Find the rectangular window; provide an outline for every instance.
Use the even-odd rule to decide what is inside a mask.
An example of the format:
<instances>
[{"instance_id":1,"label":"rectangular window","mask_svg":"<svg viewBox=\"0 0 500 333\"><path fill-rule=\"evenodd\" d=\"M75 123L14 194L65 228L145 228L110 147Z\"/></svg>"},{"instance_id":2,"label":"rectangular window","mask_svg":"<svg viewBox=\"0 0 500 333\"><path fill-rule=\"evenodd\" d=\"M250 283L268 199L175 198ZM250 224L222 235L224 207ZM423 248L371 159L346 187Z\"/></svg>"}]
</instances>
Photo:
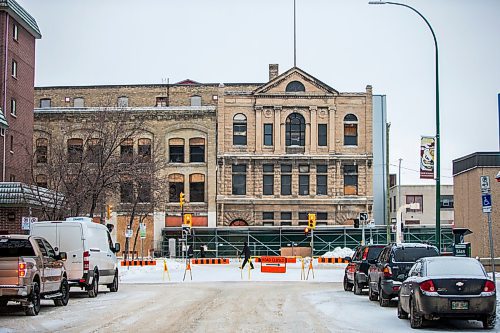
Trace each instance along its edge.
<instances>
[{"instance_id":1,"label":"rectangular window","mask_svg":"<svg viewBox=\"0 0 500 333\"><path fill-rule=\"evenodd\" d=\"M168 97L156 97L156 107L167 107L168 105Z\"/></svg>"},{"instance_id":2,"label":"rectangular window","mask_svg":"<svg viewBox=\"0 0 500 333\"><path fill-rule=\"evenodd\" d=\"M274 226L274 222L270 221L263 221L263 226Z\"/></svg>"},{"instance_id":3,"label":"rectangular window","mask_svg":"<svg viewBox=\"0 0 500 333\"><path fill-rule=\"evenodd\" d=\"M51 106L51 99L46 98L44 99L40 99L40 108L50 108Z\"/></svg>"},{"instance_id":4,"label":"rectangular window","mask_svg":"<svg viewBox=\"0 0 500 333\"><path fill-rule=\"evenodd\" d=\"M129 106L129 102L128 97L124 96L120 96L122 97L118 97L117 103L118 107L127 107Z\"/></svg>"},{"instance_id":5,"label":"rectangular window","mask_svg":"<svg viewBox=\"0 0 500 333\"><path fill-rule=\"evenodd\" d=\"M103 148L102 143L100 139L90 139L88 142L88 152L87 150L88 157L88 161L91 163L99 163L102 159L103 152Z\"/></svg>"},{"instance_id":6,"label":"rectangular window","mask_svg":"<svg viewBox=\"0 0 500 333\"><path fill-rule=\"evenodd\" d=\"M273 124L264 124L264 146L273 146Z\"/></svg>"},{"instance_id":7,"label":"rectangular window","mask_svg":"<svg viewBox=\"0 0 500 333\"><path fill-rule=\"evenodd\" d=\"M122 163L131 163L133 160L133 140L129 139L126 139L121 143L120 148L120 159Z\"/></svg>"},{"instance_id":8,"label":"rectangular window","mask_svg":"<svg viewBox=\"0 0 500 333\"><path fill-rule=\"evenodd\" d=\"M441 205L440 203L440 208L445 209L453 209L454 207L454 200L453 195L441 195L440 199Z\"/></svg>"},{"instance_id":9,"label":"rectangular window","mask_svg":"<svg viewBox=\"0 0 500 333\"><path fill-rule=\"evenodd\" d=\"M317 165L316 169L317 173L316 178L316 184L317 186L316 191L316 195L327 195L327 183L328 179L327 172L327 165Z\"/></svg>"},{"instance_id":10,"label":"rectangular window","mask_svg":"<svg viewBox=\"0 0 500 333\"><path fill-rule=\"evenodd\" d=\"M181 174L172 174L168 176L169 186L169 202L179 202L181 192L184 192L184 176Z\"/></svg>"},{"instance_id":11,"label":"rectangular window","mask_svg":"<svg viewBox=\"0 0 500 333\"><path fill-rule=\"evenodd\" d=\"M246 195L246 164L242 164L238 165L232 165L232 194L235 195Z\"/></svg>"},{"instance_id":12,"label":"rectangular window","mask_svg":"<svg viewBox=\"0 0 500 333\"><path fill-rule=\"evenodd\" d=\"M48 159L48 140L43 138L41 138L36 140L36 148L35 153L36 159L36 163L40 163L44 164L47 163Z\"/></svg>"},{"instance_id":13,"label":"rectangular window","mask_svg":"<svg viewBox=\"0 0 500 333\"><path fill-rule=\"evenodd\" d=\"M82 108L86 105L85 104L84 98L78 97L73 99L73 106L77 108Z\"/></svg>"},{"instance_id":14,"label":"rectangular window","mask_svg":"<svg viewBox=\"0 0 500 333\"><path fill-rule=\"evenodd\" d=\"M14 151L14 138L12 134L10 137L10 153L13 153Z\"/></svg>"},{"instance_id":15,"label":"rectangular window","mask_svg":"<svg viewBox=\"0 0 500 333\"><path fill-rule=\"evenodd\" d=\"M189 176L190 182L190 202L204 202L205 200L205 176L202 174L193 174Z\"/></svg>"},{"instance_id":16,"label":"rectangular window","mask_svg":"<svg viewBox=\"0 0 500 333\"><path fill-rule=\"evenodd\" d=\"M205 162L205 139L203 138L193 138L189 140L190 148L190 162L202 163Z\"/></svg>"},{"instance_id":17,"label":"rectangular window","mask_svg":"<svg viewBox=\"0 0 500 333\"><path fill-rule=\"evenodd\" d=\"M132 203L133 201L133 183L130 181L122 181L120 184L120 202L123 203Z\"/></svg>"},{"instance_id":18,"label":"rectangular window","mask_svg":"<svg viewBox=\"0 0 500 333\"><path fill-rule=\"evenodd\" d=\"M83 140L81 139L69 139L67 144L68 152L68 162L71 163L77 163L81 162L83 155Z\"/></svg>"},{"instance_id":19,"label":"rectangular window","mask_svg":"<svg viewBox=\"0 0 500 333\"><path fill-rule=\"evenodd\" d=\"M419 213L423 212L423 196L421 195L406 195L406 204L417 203L419 204L419 208L417 209L412 209L408 208L407 207L406 212L419 212Z\"/></svg>"},{"instance_id":20,"label":"rectangular window","mask_svg":"<svg viewBox=\"0 0 500 333\"><path fill-rule=\"evenodd\" d=\"M169 146L169 150L170 162L173 163L184 163L184 146L172 145Z\"/></svg>"},{"instance_id":21,"label":"rectangular window","mask_svg":"<svg viewBox=\"0 0 500 333\"><path fill-rule=\"evenodd\" d=\"M291 187L292 177L292 165L284 164L282 165L281 166L281 195L291 195L291 191L292 185Z\"/></svg>"},{"instance_id":22,"label":"rectangular window","mask_svg":"<svg viewBox=\"0 0 500 333\"><path fill-rule=\"evenodd\" d=\"M11 115L15 117L17 116L17 103L15 99L13 97L11 100Z\"/></svg>"},{"instance_id":23,"label":"rectangular window","mask_svg":"<svg viewBox=\"0 0 500 333\"><path fill-rule=\"evenodd\" d=\"M318 146L327 146L327 124L318 124Z\"/></svg>"},{"instance_id":24,"label":"rectangular window","mask_svg":"<svg viewBox=\"0 0 500 333\"><path fill-rule=\"evenodd\" d=\"M233 145L247 145L247 126L246 122L244 123L234 123L233 126Z\"/></svg>"},{"instance_id":25,"label":"rectangular window","mask_svg":"<svg viewBox=\"0 0 500 333\"><path fill-rule=\"evenodd\" d=\"M309 195L309 184L310 178L308 174L306 173L309 173L309 165L299 165L299 174L300 172L299 179L299 195Z\"/></svg>"},{"instance_id":26,"label":"rectangular window","mask_svg":"<svg viewBox=\"0 0 500 333\"><path fill-rule=\"evenodd\" d=\"M18 37L19 31L18 26L19 25L15 24L13 26L13 39L16 41L18 41Z\"/></svg>"},{"instance_id":27,"label":"rectangular window","mask_svg":"<svg viewBox=\"0 0 500 333\"><path fill-rule=\"evenodd\" d=\"M357 145L357 124L344 124L344 145L348 146Z\"/></svg>"},{"instance_id":28,"label":"rectangular window","mask_svg":"<svg viewBox=\"0 0 500 333\"><path fill-rule=\"evenodd\" d=\"M305 223L306 221L306 225L308 221L308 214L310 213L306 212L299 212L299 225L302 225L304 221Z\"/></svg>"},{"instance_id":29,"label":"rectangular window","mask_svg":"<svg viewBox=\"0 0 500 333\"><path fill-rule=\"evenodd\" d=\"M17 73L18 69L17 66L17 62L14 60L12 60L12 77L17 78Z\"/></svg>"},{"instance_id":30,"label":"rectangular window","mask_svg":"<svg viewBox=\"0 0 500 333\"><path fill-rule=\"evenodd\" d=\"M138 194L138 202L143 203L147 203L151 202L151 185L149 181L143 180L142 181L139 185L138 190L137 196Z\"/></svg>"},{"instance_id":31,"label":"rectangular window","mask_svg":"<svg viewBox=\"0 0 500 333\"><path fill-rule=\"evenodd\" d=\"M285 221L291 221L292 219L292 213L290 212L281 212L280 216L282 221L284 220Z\"/></svg>"},{"instance_id":32,"label":"rectangular window","mask_svg":"<svg viewBox=\"0 0 500 333\"><path fill-rule=\"evenodd\" d=\"M357 195L358 193L358 178L357 165L344 165L344 195Z\"/></svg>"},{"instance_id":33,"label":"rectangular window","mask_svg":"<svg viewBox=\"0 0 500 333\"><path fill-rule=\"evenodd\" d=\"M274 212L264 212L262 213L263 215L262 219L265 220L274 220Z\"/></svg>"},{"instance_id":34,"label":"rectangular window","mask_svg":"<svg viewBox=\"0 0 500 333\"><path fill-rule=\"evenodd\" d=\"M328 213L326 212L317 212L316 215L316 220L319 221L327 221L328 219Z\"/></svg>"},{"instance_id":35,"label":"rectangular window","mask_svg":"<svg viewBox=\"0 0 500 333\"><path fill-rule=\"evenodd\" d=\"M151 161L151 140L147 138L143 138L138 140L138 159L140 163L147 163Z\"/></svg>"},{"instance_id":36,"label":"rectangular window","mask_svg":"<svg viewBox=\"0 0 500 333\"><path fill-rule=\"evenodd\" d=\"M273 195L274 193L274 165L270 164L266 164L264 165L263 166L263 195Z\"/></svg>"}]
</instances>

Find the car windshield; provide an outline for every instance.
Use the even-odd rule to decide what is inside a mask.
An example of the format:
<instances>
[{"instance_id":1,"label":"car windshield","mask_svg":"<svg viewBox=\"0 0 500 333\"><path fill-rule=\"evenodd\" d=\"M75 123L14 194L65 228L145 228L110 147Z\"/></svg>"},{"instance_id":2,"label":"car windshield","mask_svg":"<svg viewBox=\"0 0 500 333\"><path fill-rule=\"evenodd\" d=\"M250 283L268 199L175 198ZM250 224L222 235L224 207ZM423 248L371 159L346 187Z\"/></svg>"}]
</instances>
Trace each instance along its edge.
<instances>
[{"instance_id":1,"label":"car windshield","mask_svg":"<svg viewBox=\"0 0 500 333\"><path fill-rule=\"evenodd\" d=\"M439 255L436 248L432 247L402 247L400 248L396 248L394 252L393 261L396 262L414 262L419 259L425 257L431 257Z\"/></svg>"},{"instance_id":2,"label":"car windshield","mask_svg":"<svg viewBox=\"0 0 500 333\"><path fill-rule=\"evenodd\" d=\"M31 256L35 256L33 248L29 240L23 239L16 239L2 238L0 241L0 257L10 257Z\"/></svg>"},{"instance_id":3,"label":"car windshield","mask_svg":"<svg viewBox=\"0 0 500 333\"><path fill-rule=\"evenodd\" d=\"M484 277L485 275L484 271L480 263L475 260L457 260L450 259L446 260L432 260L427 262L427 276L455 276L459 275L463 276L467 275L472 276L479 276Z\"/></svg>"},{"instance_id":4,"label":"car windshield","mask_svg":"<svg viewBox=\"0 0 500 333\"><path fill-rule=\"evenodd\" d=\"M376 259L380 253L384 248L385 247L371 247L369 250L367 259L370 260Z\"/></svg>"}]
</instances>

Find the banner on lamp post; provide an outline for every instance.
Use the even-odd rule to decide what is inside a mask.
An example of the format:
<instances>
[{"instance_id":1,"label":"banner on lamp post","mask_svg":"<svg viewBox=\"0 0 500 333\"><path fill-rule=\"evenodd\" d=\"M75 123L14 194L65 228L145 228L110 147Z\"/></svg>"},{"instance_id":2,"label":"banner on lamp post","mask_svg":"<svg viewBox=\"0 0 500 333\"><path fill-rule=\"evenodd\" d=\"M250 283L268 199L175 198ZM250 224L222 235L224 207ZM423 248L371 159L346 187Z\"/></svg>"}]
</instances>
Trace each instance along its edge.
<instances>
[{"instance_id":1,"label":"banner on lamp post","mask_svg":"<svg viewBox=\"0 0 500 333\"><path fill-rule=\"evenodd\" d=\"M420 159L420 179L434 179L434 171L435 149L435 138L433 137L421 136Z\"/></svg>"}]
</instances>

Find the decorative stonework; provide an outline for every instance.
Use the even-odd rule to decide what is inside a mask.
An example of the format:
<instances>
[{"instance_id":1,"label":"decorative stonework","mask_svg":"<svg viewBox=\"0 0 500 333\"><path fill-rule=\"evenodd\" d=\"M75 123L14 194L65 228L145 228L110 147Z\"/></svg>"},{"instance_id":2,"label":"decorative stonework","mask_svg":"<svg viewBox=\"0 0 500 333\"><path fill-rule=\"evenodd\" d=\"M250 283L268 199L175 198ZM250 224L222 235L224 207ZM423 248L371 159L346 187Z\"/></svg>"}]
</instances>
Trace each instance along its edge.
<instances>
[{"instance_id":1,"label":"decorative stonework","mask_svg":"<svg viewBox=\"0 0 500 333\"><path fill-rule=\"evenodd\" d=\"M239 212L233 211L225 212L224 217L223 226L228 226L234 221L240 220L244 221L249 225L254 225L255 223L253 216L251 212L247 210L248 211L237 211Z\"/></svg>"},{"instance_id":2,"label":"decorative stonework","mask_svg":"<svg viewBox=\"0 0 500 333\"><path fill-rule=\"evenodd\" d=\"M268 109L267 108L264 112L264 116L267 118L271 118L273 115L273 114L272 110Z\"/></svg>"}]
</instances>

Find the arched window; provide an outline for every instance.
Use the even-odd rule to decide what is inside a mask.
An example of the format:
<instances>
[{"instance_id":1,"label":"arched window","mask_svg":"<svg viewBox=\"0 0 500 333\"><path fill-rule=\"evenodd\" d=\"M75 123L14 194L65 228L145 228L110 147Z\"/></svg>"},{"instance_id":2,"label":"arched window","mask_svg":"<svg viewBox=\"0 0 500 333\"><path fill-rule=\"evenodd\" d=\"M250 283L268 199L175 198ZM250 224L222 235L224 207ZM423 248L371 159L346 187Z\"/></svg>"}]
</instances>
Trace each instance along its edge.
<instances>
[{"instance_id":1,"label":"arched window","mask_svg":"<svg viewBox=\"0 0 500 333\"><path fill-rule=\"evenodd\" d=\"M191 174L189 178L189 184L190 202L204 202L205 200L205 194L204 196L205 190L205 176L202 174Z\"/></svg>"},{"instance_id":2,"label":"arched window","mask_svg":"<svg viewBox=\"0 0 500 333\"><path fill-rule=\"evenodd\" d=\"M347 114L344 118L344 145L349 146L357 146L358 144L358 120L356 116L352 114Z\"/></svg>"},{"instance_id":3,"label":"arched window","mask_svg":"<svg viewBox=\"0 0 500 333\"><path fill-rule=\"evenodd\" d=\"M36 149L35 153L36 157L36 163L43 163L43 164L47 163L48 157L48 140L44 138L40 138L36 140Z\"/></svg>"},{"instance_id":4,"label":"arched window","mask_svg":"<svg viewBox=\"0 0 500 333\"><path fill-rule=\"evenodd\" d=\"M247 145L247 119L245 115L243 114L236 114L233 119L233 145Z\"/></svg>"},{"instance_id":5,"label":"arched window","mask_svg":"<svg viewBox=\"0 0 500 333\"><path fill-rule=\"evenodd\" d=\"M202 105L202 101L201 96L194 95L196 96L191 96L190 98L190 102L191 106L196 106L198 107Z\"/></svg>"},{"instance_id":6,"label":"arched window","mask_svg":"<svg viewBox=\"0 0 500 333\"><path fill-rule=\"evenodd\" d=\"M42 187L47 188L48 186L47 176L42 174L36 176L36 184L38 187Z\"/></svg>"},{"instance_id":7,"label":"arched window","mask_svg":"<svg viewBox=\"0 0 500 333\"><path fill-rule=\"evenodd\" d=\"M305 92L305 87L301 82L297 81L291 81L286 87L285 91L288 92Z\"/></svg>"},{"instance_id":8,"label":"arched window","mask_svg":"<svg viewBox=\"0 0 500 333\"><path fill-rule=\"evenodd\" d=\"M305 146L305 121L303 116L297 113L292 113L287 117L286 122L286 146Z\"/></svg>"},{"instance_id":9,"label":"arched window","mask_svg":"<svg viewBox=\"0 0 500 333\"><path fill-rule=\"evenodd\" d=\"M234 227L243 226L248 226L248 223L246 221L239 219L235 220L230 223L230 226Z\"/></svg>"},{"instance_id":10,"label":"arched window","mask_svg":"<svg viewBox=\"0 0 500 333\"><path fill-rule=\"evenodd\" d=\"M169 140L169 161L172 163L184 163L184 139L180 138L173 138Z\"/></svg>"},{"instance_id":11,"label":"arched window","mask_svg":"<svg viewBox=\"0 0 500 333\"><path fill-rule=\"evenodd\" d=\"M185 191L184 190L184 175L180 174L171 174L168 176L169 186L169 202L179 202L180 193Z\"/></svg>"},{"instance_id":12,"label":"arched window","mask_svg":"<svg viewBox=\"0 0 500 333\"><path fill-rule=\"evenodd\" d=\"M82 139L72 138L67 141L68 157L68 162L71 163L77 163L81 162L83 155L83 141Z\"/></svg>"}]
</instances>

